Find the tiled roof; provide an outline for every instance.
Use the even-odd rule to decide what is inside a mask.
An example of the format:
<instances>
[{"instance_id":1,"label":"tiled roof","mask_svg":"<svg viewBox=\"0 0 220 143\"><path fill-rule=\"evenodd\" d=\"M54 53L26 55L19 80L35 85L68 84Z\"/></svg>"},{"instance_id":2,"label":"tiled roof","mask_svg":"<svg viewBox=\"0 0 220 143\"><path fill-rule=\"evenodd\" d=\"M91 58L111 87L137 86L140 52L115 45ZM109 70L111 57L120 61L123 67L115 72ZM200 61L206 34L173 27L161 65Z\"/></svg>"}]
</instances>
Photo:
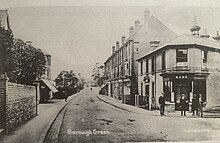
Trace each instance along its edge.
<instances>
[{"instance_id":1,"label":"tiled roof","mask_svg":"<svg viewBox=\"0 0 220 143\"><path fill-rule=\"evenodd\" d=\"M213 48L220 49L220 42L215 41L207 38L203 38L198 36L188 35L189 34L184 34L171 41L147 53L141 57L137 59L139 60L163 48L167 46L176 45L197 45L209 47Z\"/></svg>"},{"instance_id":2,"label":"tiled roof","mask_svg":"<svg viewBox=\"0 0 220 143\"><path fill-rule=\"evenodd\" d=\"M155 17L153 16L151 16L147 22L142 25L138 31L132 36L135 42L139 42L139 53L137 57L141 57L142 56L148 52L152 50L152 49L148 48L150 47L150 41L154 40L158 40L160 41L160 45L162 45L176 38L177 36L176 34L167 27L160 21Z\"/></svg>"}]
</instances>

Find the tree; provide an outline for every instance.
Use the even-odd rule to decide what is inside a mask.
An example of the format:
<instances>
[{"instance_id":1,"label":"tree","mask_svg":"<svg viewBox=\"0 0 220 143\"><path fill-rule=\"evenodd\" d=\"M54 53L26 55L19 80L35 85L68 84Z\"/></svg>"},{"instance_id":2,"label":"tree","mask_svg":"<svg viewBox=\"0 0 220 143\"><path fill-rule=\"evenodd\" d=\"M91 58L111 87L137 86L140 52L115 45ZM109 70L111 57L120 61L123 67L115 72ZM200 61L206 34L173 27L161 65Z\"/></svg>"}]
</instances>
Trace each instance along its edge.
<instances>
[{"instance_id":1,"label":"tree","mask_svg":"<svg viewBox=\"0 0 220 143\"><path fill-rule=\"evenodd\" d=\"M74 70L69 70L71 71L62 71L60 72L55 80L57 86L61 87L65 87L70 86L68 85L75 86L77 84L78 80L78 79L73 71Z\"/></svg>"},{"instance_id":2,"label":"tree","mask_svg":"<svg viewBox=\"0 0 220 143\"><path fill-rule=\"evenodd\" d=\"M31 45L27 44L23 41L20 39L14 39L13 34L13 32L9 29L7 30L3 28L0 28L0 46L1 60L0 58L1 64L0 73L7 73L8 78L9 76L9 81L18 83L32 85L35 80L40 78L43 75L46 61L44 54L40 49L37 49Z\"/></svg>"}]
</instances>

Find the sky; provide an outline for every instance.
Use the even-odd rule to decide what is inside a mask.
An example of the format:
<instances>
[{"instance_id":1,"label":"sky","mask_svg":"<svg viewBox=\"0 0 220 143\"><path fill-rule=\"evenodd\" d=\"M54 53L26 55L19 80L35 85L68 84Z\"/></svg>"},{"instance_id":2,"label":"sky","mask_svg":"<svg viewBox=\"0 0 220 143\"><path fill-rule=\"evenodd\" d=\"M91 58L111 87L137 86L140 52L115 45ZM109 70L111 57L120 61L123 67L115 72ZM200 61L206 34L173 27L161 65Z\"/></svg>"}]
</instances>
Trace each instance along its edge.
<instances>
[{"instance_id":1,"label":"sky","mask_svg":"<svg viewBox=\"0 0 220 143\"><path fill-rule=\"evenodd\" d=\"M121 42L121 36L127 36L129 27L134 25L134 21L138 19L143 23L143 14L145 9L149 9L151 13L178 35L186 33L190 34L189 28L191 28L193 19L196 15L198 25L202 27L201 33L205 27L211 36L216 36L216 31L220 29L220 7L220 2L212 0L207 1L205 0L187 0L183 1L175 0L170 1L170 0L157 1L149 0L127 0L114 0L110 1L106 0L79 0L66 0L61 2L61 0L9 0L0 0L0 9L8 9L10 24L16 38L22 39L25 41L32 41L32 43L36 48L40 48L46 51L52 55L52 78L54 79L61 70L73 70L77 73L81 73L86 78L91 77L93 67L94 69L96 63L103 64L106 59L111 55L111 48L115 43L117 41Z\"/></svg>"}]
</instances>

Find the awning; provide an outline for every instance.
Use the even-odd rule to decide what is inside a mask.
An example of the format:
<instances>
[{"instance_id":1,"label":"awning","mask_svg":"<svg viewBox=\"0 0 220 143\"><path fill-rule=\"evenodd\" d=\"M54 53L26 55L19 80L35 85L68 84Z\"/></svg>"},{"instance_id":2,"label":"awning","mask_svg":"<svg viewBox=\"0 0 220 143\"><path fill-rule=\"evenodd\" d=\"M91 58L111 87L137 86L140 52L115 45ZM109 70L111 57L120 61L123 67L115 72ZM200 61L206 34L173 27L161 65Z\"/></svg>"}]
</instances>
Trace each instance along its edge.
<instances>
[{"instance_id":1,"label":"awning","mask_svg":"<svg viewBox=\"0 0 220 143\"><path fill-rule=\"evenodd\" d=\"M49 80L43 79L42 80L42 82L54 93L59 91L52 85L52 84Z\"/></svg>"}]
</instances>

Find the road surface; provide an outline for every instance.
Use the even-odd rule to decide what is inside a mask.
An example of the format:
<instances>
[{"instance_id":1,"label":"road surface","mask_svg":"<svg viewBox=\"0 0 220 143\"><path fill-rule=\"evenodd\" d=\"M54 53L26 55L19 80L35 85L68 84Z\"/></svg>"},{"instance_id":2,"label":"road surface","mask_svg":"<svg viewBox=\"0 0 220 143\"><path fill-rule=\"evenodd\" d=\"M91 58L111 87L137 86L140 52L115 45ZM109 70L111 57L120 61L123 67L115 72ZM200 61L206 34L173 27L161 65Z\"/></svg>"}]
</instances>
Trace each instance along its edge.
<instances>
[{"instance_id":1,"label":"road surface","mask_svg":"<svg viewBox=\"0 0 220 143\"><path fill-rule=\"evenodd\" d=\"M58 117L54 124L58 124L51 128L48 134L57 134L52 142L79 143L83 143L90 142L88 143L119 142L144 142L177 141L187 141L216 140L220 140L220 123L219 118L198 118L174 117L159 117L159 111L146 111L147 114L138 114L134 112L129 111L118 108L100 100L97 94L97 90L90 91L90 87L81 92L78 96L73 99L61 113ZM45 142L49 141L48 136L45 141ZM158 114L151 114L157 112ZM58 132L53 130L57 130L59 128Z\"/></svg>"}]
</instances>

